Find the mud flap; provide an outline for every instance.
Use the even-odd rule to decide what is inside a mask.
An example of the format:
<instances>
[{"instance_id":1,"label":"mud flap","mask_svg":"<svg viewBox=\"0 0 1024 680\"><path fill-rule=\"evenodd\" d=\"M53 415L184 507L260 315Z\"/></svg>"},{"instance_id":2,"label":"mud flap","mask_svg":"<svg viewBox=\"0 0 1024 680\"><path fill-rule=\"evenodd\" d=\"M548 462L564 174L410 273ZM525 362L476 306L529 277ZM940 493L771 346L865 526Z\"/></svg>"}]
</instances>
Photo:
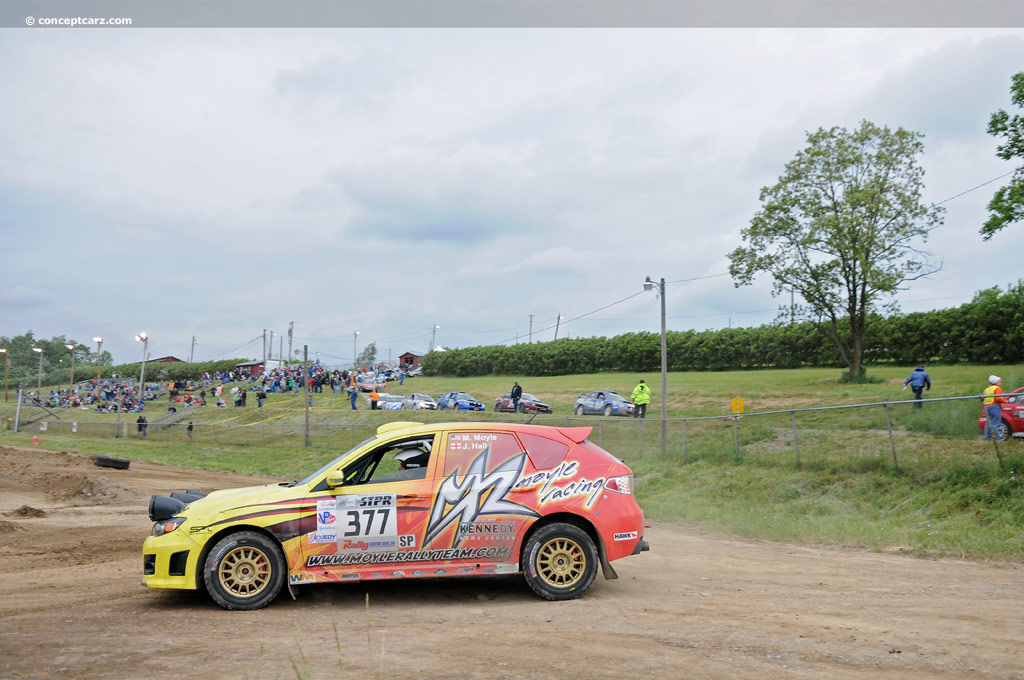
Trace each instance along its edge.
<instances>
[{"instance_id":1,"label":"mud flap","mask_svg":"<svg viewBox=\"0 0 1024 680\"><path fill-rule=\"evenodd\" d=\"M606 580L615 580L619 578L616 572L607 559L607 558L603 549L600 553L600 562L603 574Z\"/></svg>"},{"instance_id":2,"label":"mud flap","mask_svg":"<svg viewBox=\"0 0 1024 680\"><path fill-rule=\"evenodd\" d=\"M289 578L286 577L286 583L288 592L291 597L293 601L297 600L296 594L293 588Z\"/></svg>"}]
</instances>

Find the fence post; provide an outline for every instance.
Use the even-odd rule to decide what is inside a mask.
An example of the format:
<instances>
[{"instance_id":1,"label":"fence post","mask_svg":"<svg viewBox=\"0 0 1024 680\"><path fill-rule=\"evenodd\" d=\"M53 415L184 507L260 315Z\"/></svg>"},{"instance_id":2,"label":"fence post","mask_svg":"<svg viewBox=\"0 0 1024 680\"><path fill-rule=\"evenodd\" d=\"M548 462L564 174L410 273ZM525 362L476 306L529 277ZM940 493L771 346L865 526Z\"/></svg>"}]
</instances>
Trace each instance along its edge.
<instances>
[{"instance_id":1,"label":"fence post","mask_svg":"<svg viewBox=\"0 0 1024 680\"><path fill-rule=\"evenodd\" d=\"M734 443L735 453L737 460L740 458L740 454L738 442L738 426L739 418L738 414L734 414L733 422L734 426Z\"/></svg>"},{"instance_id":2,"label":"fence post","mask_svg":"<svg viewBox=\"0 0 1024 680\"><path fill-rule=\"evenodd\" d=\"M791 418L794 441L794 448L796 461L796 465L799 469L801 466L799 454L797 432L795 418L795 410L791 412Z\"/></svg>"},{"instance_id":3,"label":"fence post","mask_svg":"<svg viewBox=\"0 0 1024 680\"><path fill-rule=\"evenodd\" d=\"M642 456L643 454L643 418L637 419L638 425L639 447L639 455Z\"/></svg>"},{"instance_id":4,"label":"fence post","mask_svg":"<svg viewBox=\"0 0 1024 680\"><path fill-rule=\"evenodd\" d=\"M889 415L888 404L883 402L883 405L891 446L895 469L899 470L899 466L897 458L892 429Z\"/></svg>"},{"instance_id":5,"label":"fence post","mask_svg":"<svg viewBox=\"0 0 1024 680\"><path fill-rule=\"evenodd\" d=\"M604 421L600 420L598 421L599 427L598 426L599 432L599 440L598 445L602 447L603 431L603 422Z\"/></svg>"},{"instance_id":6,"label":"fence post","mask_svg":"<svg viewBox=\"0 0 1024 680\"><path fill-rule=\"evenodd\" d=\"M683 464L685 465L687 462L687 444L688 446L687 437L687 419L683 418L683 432L682 436L683 442Z\"/></svg>"}]
</instances>

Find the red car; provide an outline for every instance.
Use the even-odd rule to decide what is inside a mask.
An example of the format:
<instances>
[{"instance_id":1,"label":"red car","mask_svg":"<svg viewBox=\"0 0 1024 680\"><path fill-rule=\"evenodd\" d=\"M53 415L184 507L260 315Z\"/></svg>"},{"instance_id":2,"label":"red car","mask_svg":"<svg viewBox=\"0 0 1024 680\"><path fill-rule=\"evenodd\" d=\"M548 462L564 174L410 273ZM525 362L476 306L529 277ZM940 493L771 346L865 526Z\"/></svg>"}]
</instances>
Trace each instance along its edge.
<instances>
[{"instance_id":1,"label":"red car","mask_svg":"<svg viewBox=\"0 0 1024 680\"><path fill-rule=\"evenodd\" d=\"M1011 437L1024 438L1024 386L1010 393L1001 395L1006 399L1002 405L1002 420L997 426L997 437L999 441L1005 441ZM983 433L987 420L983 405L978 421L978 425Z\"/></svg>"},{"instance_id":2,"label":"red car","mask_svg":"<svg viewBox=\"0 0 1024 680\"><path fill-rule=\"evenodd\" d=\"M365 377L358 383L360 391L369 393L380 389L384 385L375 378Z\"/></svg>"},{"instance_id":3,"label":"red car","mask_svg":"<svg viewBox=\"0 0 1024 680\"><path fill-rule=\"evenodd\" d=\"M519 413L531 413L552 414L552 408L548 404L541 402L538 398L531 394L523 392L519 401L518 408ZM505 395L496 399L494 409L495 412L514 412L513 401L510 393L506 393Z\"/></svg>"}]
</instances>

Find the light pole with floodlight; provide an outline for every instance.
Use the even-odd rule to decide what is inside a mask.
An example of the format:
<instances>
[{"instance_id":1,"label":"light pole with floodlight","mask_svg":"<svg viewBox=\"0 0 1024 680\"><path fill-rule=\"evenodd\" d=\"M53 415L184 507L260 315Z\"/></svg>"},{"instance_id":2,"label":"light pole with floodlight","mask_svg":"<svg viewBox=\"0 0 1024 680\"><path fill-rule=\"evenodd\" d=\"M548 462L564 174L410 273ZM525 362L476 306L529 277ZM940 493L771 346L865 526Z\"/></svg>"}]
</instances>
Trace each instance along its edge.
<instances>
[{"instance_id":1,"label":"light pole with floodlight","mask_svg":"<svg viewBox=\"0 0 1024 680\"><path fill-rule=\"evenodd\" d=\"M69 392L74 393L74 383L75 361L75 353L74 355L75 345L73 344L68 344L64 346L70 350L71 354L71 376L70 381Z\"/></svg>"},{"instance_id":2,"label":"light pole with floodlight","mask_svg":"<svg viewBox=\"0 0 1024 680\"><path fill-rule=\"evenodd\" d=\"M140 377L139 407L140 412L144 407L144 381L147 355L148 351L148 334L145 332L141 332L135 336L135 340L143 342L144 346Z\"/></svg>"},{"instance_id":3,"label":"light pole with floodlight","mask_svg":"<svg viewBox=\"0 0 1024 680\"><path fill-rule=\"evenodd\" d=\"M4 382L5 402L9 401L8 400L8 352L7 348L0 348L0 353L2 353L4 357L4 365L5 373Z\"/></svg>"},{"instance_id":4,"label":"light pole with floodlight","mask_svg":"<svg viewBox=\"0 0 1024 680\"><path fill-rule=\"evenodd\" d=\"M658 293L660 298L661 310L660 348L661 358L661 377L662 381L661 394L661 416L662 420L661 435L661 451L664 456L667 452L667 358L666 323L665 279L661 278L658 284ZM648 275L643 285L644 291L651 291L655 285Z\"/></svg>"},{"instance_id":5,"label":"light pole with floodlight","mask_svg":"<svg viewBox=\"0 0 1024 680\"><path fill-rule=\"evenodd\" d=\"M33 347L33 351L39 354L39 367L38 371L37 394L37 398L41 397L41 380L42 370L43 348Z\"/></svg>"},{"instance_id":6,"label":"light pole with floodlight","mask_svg":"<svg viewBox=\"0 0 1024 680\"><path fill-rule=\"evenodd\" d=\"M97 345L97 369L96 392L97 399L99 398L101 375L101 355L100 355L102 343L103 341L101 337L97 336L93 338Z\"/></svg>"},{"instance_id":7,"label":"light pole with floodlight","mask_svg":"<svg viewBox=\"0 0 1024 680\"><path fill-rule=\"evenodd\" d=\"M360 332L359 330L355 330L353 337L353 372L355 373L358 369L357 357L356 352L356 347L357 337Z\"/></svg>"}]
</instances>

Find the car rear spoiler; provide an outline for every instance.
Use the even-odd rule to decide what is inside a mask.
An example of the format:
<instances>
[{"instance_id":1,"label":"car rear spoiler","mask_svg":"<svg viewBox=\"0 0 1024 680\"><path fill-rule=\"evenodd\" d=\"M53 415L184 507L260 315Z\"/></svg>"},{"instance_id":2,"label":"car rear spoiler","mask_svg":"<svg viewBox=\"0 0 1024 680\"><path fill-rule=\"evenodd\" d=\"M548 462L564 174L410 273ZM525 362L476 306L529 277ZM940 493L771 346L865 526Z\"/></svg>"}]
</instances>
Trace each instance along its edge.
<instances>
[{"instance_id":1,"label":"car rear spoiler","mask_svg":"<svg viewBox=\"0 0 1024 680\"><path fill-rule=\"evenodd\" d=\"M584 442L589 436L593 429L593 426L584 426L580 427L561 427L557 428L560 433L573 442L578 444Z\"/></svg>"}]
</instances>

